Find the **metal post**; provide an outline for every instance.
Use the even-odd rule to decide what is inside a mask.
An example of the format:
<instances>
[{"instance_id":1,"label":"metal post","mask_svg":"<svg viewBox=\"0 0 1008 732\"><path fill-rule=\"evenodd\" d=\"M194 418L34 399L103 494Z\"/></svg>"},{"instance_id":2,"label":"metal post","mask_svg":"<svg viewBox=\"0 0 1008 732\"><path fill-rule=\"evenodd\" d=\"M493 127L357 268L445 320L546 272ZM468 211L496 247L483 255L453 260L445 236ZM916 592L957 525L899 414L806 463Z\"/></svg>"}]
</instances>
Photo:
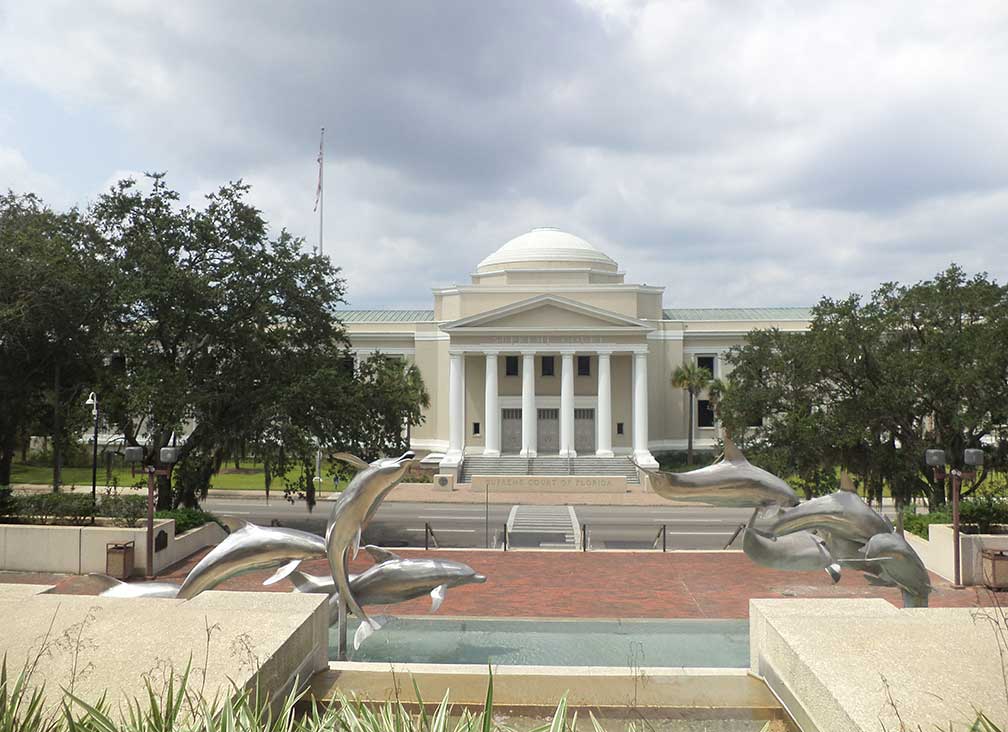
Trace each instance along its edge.
<instances>
[{"instance_id":1,"label":"metal post","mask_svg":"<svg viewBox=\"0 0 1008 732\"><path fill-rule=\"evenodd\" d=\"M338 613L337 617L338 637L337 660L342 661L347 661L348 609L347 600L340 594L338 602ZM348 553L344 555L343 563L345 575L349 576L348 571L349 558Z\"/></svg>"},{"instance_id":2,"label":"metal post","mask_svg":"<svg viewBox=\"0 0 1008 732\"><path fill-rule=\"evenodd\" d=\"M490 547L489 520L489 481L486 486L485 505L485 547L489 549Z\"/></svg>"},{"instance_id":3,"label":"metal post","mask_svg":"<svg viewBox=\"0 0 1008 732\"><path fill-rule=\"evenodd\" d=\"M953 532L954 566L954 587L961 588L960 529L959 504L959 496L961 485L961 473L958 471L952 471L952 510Z\"/></svg>"},{"instance_id":4,"label":"metal post","mask_svg":"<svg viewBox=\"0 0 1008 732\"><path fill-rule=\"evenodd\" d=\"M662 528L662 552L665 553L667 549L667 525L663 523Z\"/></svg>"},{"instance_id":5,"label":"metal post","mask_svg":"<svg viewBox=\"0 0 1008 732\"><path fill-rule=\"evenodd\" d=\"M97 459L98 449L98 433L99 421L97 403L94 408L93 454L92 479L92 489L91 493L92 501L92 511L91 522L93 526L95 522L96 506Z\"/></svg>"},{"instance_id":6,"label":"metal post","mask_svg":"<svg viewBox=\"0 0 1008 732\"><path fill-rule=\"evenodd\" d=\"M503 550L506 552L508 549L508 535L507 524L505 524L503 531Z\"/></svg>"},{"instance_id":7,"label":"metal post","mask_svg":"<svg viewBox=\"0 0 1008 732\"><path fill-rule=\"evenodd\" d=\"M429 544L430 524L425 521L424 542L424 549L429 551Z\"/></svg>"},{"instance_id":8,"label":"metal post","mask_svg":"<svg viewBox=\"0 0 1008 732\"><path fill-rule=\"evenodd\" d=\"M153 569L154 549L154 502L155 480L155 470L154 466L148 466L148 487L147 520L146 555L146 577L151 579L154 575Z\"/></svg>"},{"instance_id":9,"label":"metal post","mask_svg":"<svg viewBox=\"0 0 1008 732\"><path fill-rule=\"evenodd\" d=\"M582 523L581 530L582 551L585 552L587 551L587 525Z\"/></svg>"}]
</instances>

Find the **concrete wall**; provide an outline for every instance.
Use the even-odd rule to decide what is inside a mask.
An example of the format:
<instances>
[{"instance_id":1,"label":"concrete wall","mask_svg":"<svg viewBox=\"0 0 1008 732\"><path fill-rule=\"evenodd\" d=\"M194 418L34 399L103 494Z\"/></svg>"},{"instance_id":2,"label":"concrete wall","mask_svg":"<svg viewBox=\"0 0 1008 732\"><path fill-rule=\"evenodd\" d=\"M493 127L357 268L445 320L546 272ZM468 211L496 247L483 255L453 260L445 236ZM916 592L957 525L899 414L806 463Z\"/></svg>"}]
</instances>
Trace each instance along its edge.
<instances>
[{"instance_id":1,"label":"concrete wall","mask_svg":"<svg viewBox=\"0 0 1008 732\"><path fill-rule=\"evenodd\" d=\"M78 574L106 573L107 544L134 541L134 575L143 575L146 564L146 528L128 528L97 526L72 527L65 526L0 525L0 568L7 570ZM174 538L175 522L170 519L157 519L154 525L155 536L162 530L169 536L166 548L154 554L154 571L159 572L205 547L217 544L227 536L217 523L209 523Z\"/></svg>"},{"instance_id":2,"label":"concrete wall","mask_svg":"<svg viewBox=\"0 0 1008 732\"><path fill-rule=\"evenodd\" d=\"M947 524L931 524L929 528L929 539L925 540L909 532L905 532L906 538L929 570L950 581L954 581L954 547L952 526ZM966 586L983 585L982 557L981 552L985 549L1000 551L1008 550L1008 535L1000 534L966 534L960 533L960 557L961 583Z\"/></svg>"}]
</instances>

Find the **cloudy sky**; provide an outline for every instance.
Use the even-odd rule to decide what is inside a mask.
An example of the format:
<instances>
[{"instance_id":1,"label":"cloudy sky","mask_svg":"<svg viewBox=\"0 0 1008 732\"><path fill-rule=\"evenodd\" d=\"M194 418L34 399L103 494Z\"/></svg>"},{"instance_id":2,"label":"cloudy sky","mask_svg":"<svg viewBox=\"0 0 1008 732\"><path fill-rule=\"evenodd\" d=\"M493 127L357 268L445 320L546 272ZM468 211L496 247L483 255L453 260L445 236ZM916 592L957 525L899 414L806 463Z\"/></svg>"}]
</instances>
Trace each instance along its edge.
<instances>
[{"instance_id":1,"label":"cloudy sky","mask_svg":"<svg viewBox=\"0 0 1008 732\"><path fill-rule=\"evenodd\" d=\"M509 239L535 226L557 226L582 236L619 261L631 281L666 285L666 306L809 305L822 296L869 290L882 279L921 280L952 262L1008 280L1008 4L993 2L622 2L617 0L472 2L75 2L0 0L0 188L38 192L55 206L85 205L121 176L159 169L193 203L223 181L244 178L271 224L317 241L317 217L312 213L320 126L326 126L325 249L346 272L353 307L429 307L431 286L465 282L479 260Z\"/></svg>"}]
</instances>

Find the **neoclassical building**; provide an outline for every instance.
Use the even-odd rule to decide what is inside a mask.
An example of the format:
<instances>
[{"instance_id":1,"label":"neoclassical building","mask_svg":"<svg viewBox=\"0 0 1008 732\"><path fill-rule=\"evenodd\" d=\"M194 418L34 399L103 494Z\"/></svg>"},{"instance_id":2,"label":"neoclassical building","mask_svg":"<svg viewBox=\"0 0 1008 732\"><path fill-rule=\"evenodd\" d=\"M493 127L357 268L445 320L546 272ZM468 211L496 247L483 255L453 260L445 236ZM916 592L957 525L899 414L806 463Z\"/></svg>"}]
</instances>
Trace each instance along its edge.
<instances>
[{"instance_id":1,"label":"neoclassical building","mask_svg":"<svg viewBox=\"0 0 1008 732\"><path fill-rule=\"evenodd\" d=\"M654 452L686 449L688 397L670 384L673 369L692 360L723 376L723 354L754 328L807 329L810 315L807 308L664 308L664 287L626 282L617 262L581 238L553 228L539 228L516 237L479 262L469 284L434 289L432 310L353 310L341 312L354 352L400 355L416 363L432 396L425 423L411 431L413 449L443 453L442 472L456 473L465 457L507 455L611 458L632 455L638 463L655 465ZM695 443L702 447L713 443L716 427L708 402L701 397L697 405Z\"/></svg>"}]
</instances>

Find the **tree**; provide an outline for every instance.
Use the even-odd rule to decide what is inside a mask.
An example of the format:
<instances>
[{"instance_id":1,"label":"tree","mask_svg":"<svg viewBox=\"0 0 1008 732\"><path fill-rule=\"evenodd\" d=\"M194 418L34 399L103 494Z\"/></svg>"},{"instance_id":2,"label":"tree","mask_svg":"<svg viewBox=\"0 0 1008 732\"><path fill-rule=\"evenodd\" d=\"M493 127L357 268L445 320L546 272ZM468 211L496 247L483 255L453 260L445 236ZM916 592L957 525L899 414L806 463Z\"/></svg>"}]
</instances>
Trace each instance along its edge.
<instances>
[{"instance_id":1,"label":"tree","mask_svg":"<svg viewBox=\"0 0 1008 732\"><path fill-rule=\"evenodd\" d=\"M83 403L88 385L93 385L95 365L102 360L98 348L110 310L110 269L106 251L76 210L58 214L45 206L37 196L9 193L0 197L0 330L0 476L0 486L9 485L11 466L16 446L34 426L53 438L53 489L60 488L62 454L86 417Z\"/></svg>"},{"instance_id":2,"label":"tree","mask_svg":"<svg viewBox=\"0 0 1008 732\"><path fill-rule=\"evenodd\" d=\"M887 483L898 505L915 495L925 495L934 508L946 501L945 486L936 482L922 461L925 448L940 447L957 467L966 447L986 447L992 458L965 494L977 489L1004 453L1004 426L1008 403L1008 289L982 274L970 277L954 265L929 280L908 286L885 282L865 301L855 295L842 300L823 299L814 309L811 330L800 335L761 330L750 334L747 345L734 349L729 358L739 389L722 407L738 420L759 412L770 417L751 437L764 448L786 454L788 466L808 478L817 474L832 482L834 465L842 464L860 473L869 495L879 500Z\"/></svg>"},{"instance_id":3,"label":"tree","mask_svg":"<svg viewBox=\"0 0 1008 732\"><path fill-rule=\"evenodd\" d=\"M671 376L671 383L673 387L685 390L689 397L687 465L693 465L694 416L694 404L696 397L711 383L712 375L709 370L694 363L678 365Z\"/></svg>"}]
</instances>

